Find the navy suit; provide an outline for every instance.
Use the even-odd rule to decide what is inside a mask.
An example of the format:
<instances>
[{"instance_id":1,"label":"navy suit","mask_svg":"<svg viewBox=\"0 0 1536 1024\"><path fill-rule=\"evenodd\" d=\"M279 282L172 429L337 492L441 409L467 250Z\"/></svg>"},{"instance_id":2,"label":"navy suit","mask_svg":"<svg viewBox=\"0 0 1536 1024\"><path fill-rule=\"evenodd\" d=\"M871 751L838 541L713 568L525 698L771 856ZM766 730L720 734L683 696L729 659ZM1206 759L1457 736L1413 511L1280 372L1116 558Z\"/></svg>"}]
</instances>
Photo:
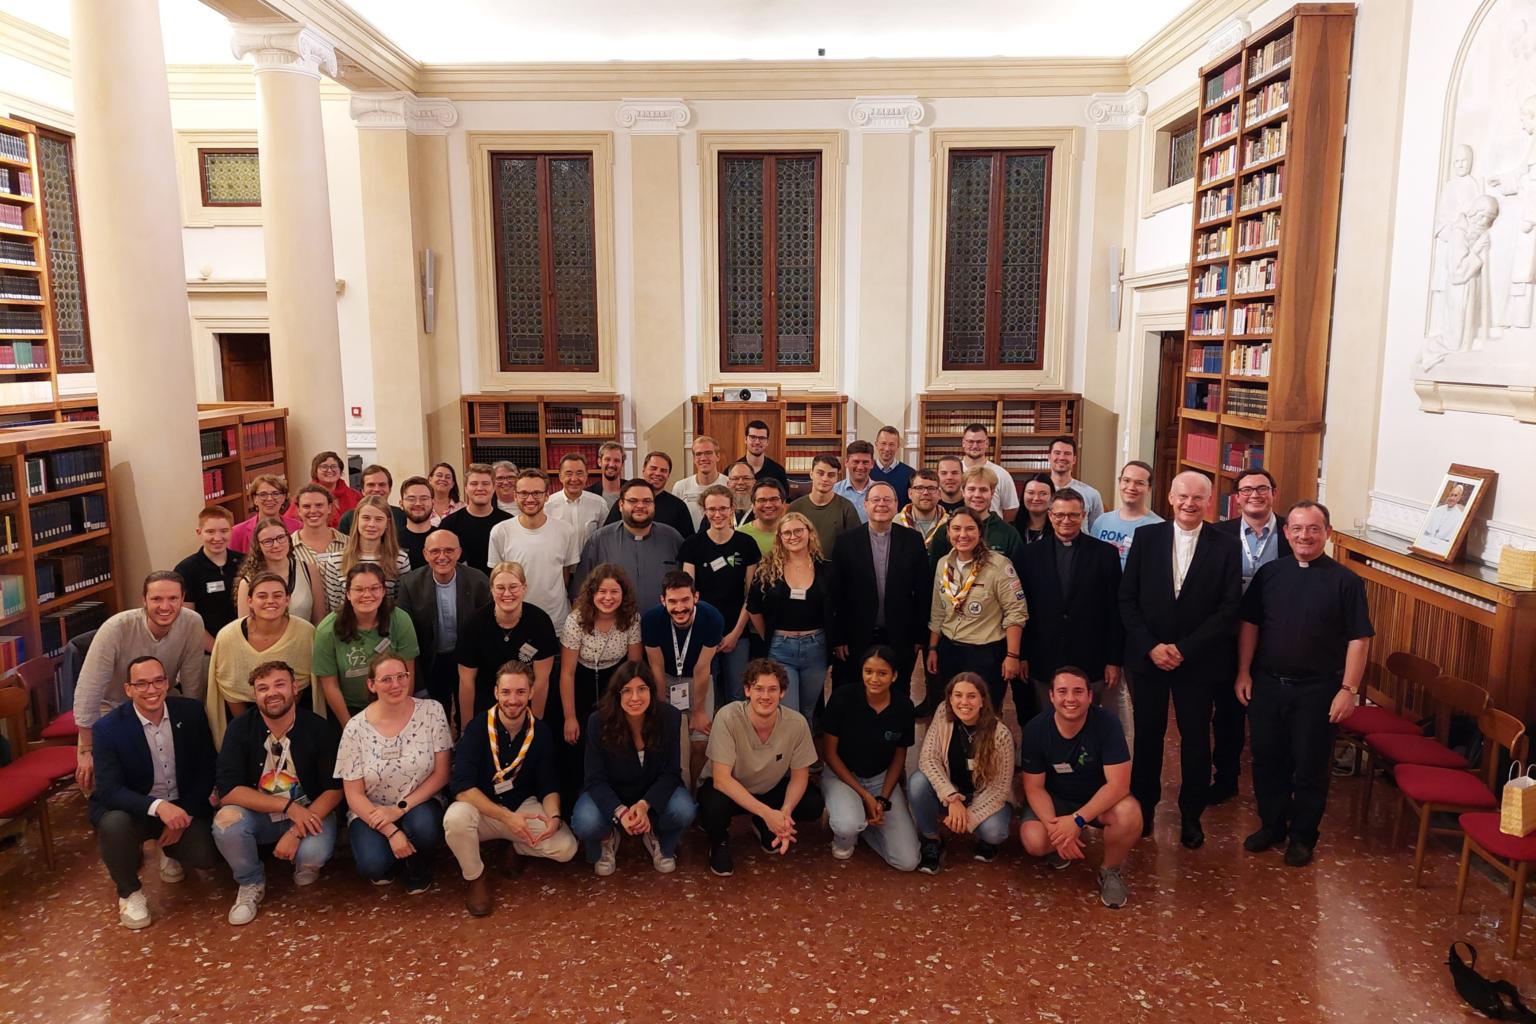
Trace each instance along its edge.
<instances>
[{"instance_id":1,"label":"navy suit","mask_svg":"<svg viewBox=\"0 0 1536 1024\"><path fill-rule=\"evenodd\" d=\"M147 737L132 702L125 702L101 717L92 727L95 786L89 801L89 818L98 831L98 848L122 898L139 889L138 875L144 840L158 839L165 827L159 818L150 814L155 769ZM215 860L210 828L215 809L209 800L214 788L216 753L202 702L177 696L166 696L165 709L172 727L177 795L173 803L194 818L178 842L165 848L168 855L193 867L212 867Z\"/></svg>"}]
</instances>

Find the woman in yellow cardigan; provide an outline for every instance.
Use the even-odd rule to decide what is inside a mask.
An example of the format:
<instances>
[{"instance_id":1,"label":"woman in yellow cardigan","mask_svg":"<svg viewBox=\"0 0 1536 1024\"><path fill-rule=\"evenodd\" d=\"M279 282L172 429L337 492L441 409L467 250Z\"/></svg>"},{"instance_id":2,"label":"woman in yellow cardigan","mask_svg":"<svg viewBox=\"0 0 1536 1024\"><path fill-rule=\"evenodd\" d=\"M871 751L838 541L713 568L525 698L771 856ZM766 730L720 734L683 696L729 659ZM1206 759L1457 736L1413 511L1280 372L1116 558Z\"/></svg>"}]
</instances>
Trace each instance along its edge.
<instances>
[{"instance_id":1,"label":"woman in yellow cardigan","mask_svg":"<svg viewBox=\"0 0 1536 1024\"><path fill-rule=\"evenodd\" d=\"M296 688L310 687L315 628L308 622L289 614L289 593L286 580L278 574L262 571L252 580L249 588L250 614L223 627L215 639L209 662L206 695L207 713L215 744L220 746L230 716L248 711L252 697L248 676L255 667L265 661L283 660L293 667ZM316 687L311 687L311 699L314 709L323 715L325 709Z\"/></svg>"}]
</instances>

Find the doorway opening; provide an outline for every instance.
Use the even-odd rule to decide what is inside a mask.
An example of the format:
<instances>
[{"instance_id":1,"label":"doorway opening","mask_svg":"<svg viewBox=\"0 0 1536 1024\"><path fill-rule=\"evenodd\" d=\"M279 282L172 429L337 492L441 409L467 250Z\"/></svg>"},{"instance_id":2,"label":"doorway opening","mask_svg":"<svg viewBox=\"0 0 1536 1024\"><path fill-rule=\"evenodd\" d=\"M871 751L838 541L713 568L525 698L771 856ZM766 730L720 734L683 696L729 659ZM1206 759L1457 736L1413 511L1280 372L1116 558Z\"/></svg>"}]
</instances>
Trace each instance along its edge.
<instances>
[{"instance_id":1,"label":"doorway opening","mask_svg":"<svg viewBox=\"0 0 1536 1024\"><path fill-rule=\"evenodd\" d=\"M269 335L265 333L218 333L217 337L220 355L223 400L227 402L273 402L273 390Z\"/></svg>"}]
</instances>

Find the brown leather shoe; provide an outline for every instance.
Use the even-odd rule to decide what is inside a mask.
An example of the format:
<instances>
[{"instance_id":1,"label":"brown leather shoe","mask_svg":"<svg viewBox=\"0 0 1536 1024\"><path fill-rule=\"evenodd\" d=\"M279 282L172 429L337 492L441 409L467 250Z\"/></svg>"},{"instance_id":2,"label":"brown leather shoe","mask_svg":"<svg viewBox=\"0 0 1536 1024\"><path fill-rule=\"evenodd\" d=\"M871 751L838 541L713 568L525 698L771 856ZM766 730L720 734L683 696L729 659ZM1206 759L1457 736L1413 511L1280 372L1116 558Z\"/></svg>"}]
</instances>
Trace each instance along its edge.
<instances>
[{"instance_id":1,"label":"brown leather shoe","mask_svg":"<svg viewBox=\"0 0 1536 1024\"><path fill-rule=\"evenodd\" d=\"M480 876L469 883L465 904L470 914L477 917L483 917L488 915L492 908L491 887L487 874L483 872Z\"/></svg>"}]
</instances>

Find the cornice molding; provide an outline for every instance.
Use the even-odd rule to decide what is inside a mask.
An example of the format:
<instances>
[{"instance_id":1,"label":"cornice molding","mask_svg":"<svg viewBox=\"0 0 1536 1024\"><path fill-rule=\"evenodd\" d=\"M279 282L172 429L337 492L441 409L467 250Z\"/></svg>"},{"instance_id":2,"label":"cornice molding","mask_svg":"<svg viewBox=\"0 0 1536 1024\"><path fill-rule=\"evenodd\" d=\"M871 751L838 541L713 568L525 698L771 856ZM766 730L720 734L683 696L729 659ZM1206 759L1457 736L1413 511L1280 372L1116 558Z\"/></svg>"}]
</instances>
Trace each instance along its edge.
<instances>
[{"instance_id":1,"label":"cornice molding","mask_svg":"<svg viewBox=\"0 0 1536 1024\"><path fill-rule=\"evenodd\" d=\"M322 72L335 79L338 72L336 49L332 44L313 29L295 22L232 22L231 51L237 60L252 58L256 73L277 72L303 74L319 80Z\"/></svg>"},{"instance_id":2,"label":"cornice molding","mask_svg":"<svg viewBox=\"0 0 1536 1024\"><path fill-rule=\"evenodd\" d=\"M1127 61L1129 84L1144 85L1191 57L1201 52L1220 26L1235 17L1249 14L1265 0L1195 0L1188 7L1130 55Z\"/></svg>"},{"instance_id":3,"label":"cornice molding","mask_svg":"<svg viewBox=\"0 0 1536 1024\"><path fill-rule=\"evenodd\" d=\"M352 93L350 100L350 116L358 130L404 130L417 135L444 135L458 120L457 110L450 101L438 98L423 98L400 92L380 93Z\"/></svg>"},{"instance_id":4,"label":"cornice molding","mask_svg":"<svg viewBox=\"0 0 1536 1024\"><path fill-rule=\"evenodd\" d=\"M658 98L654 99L625 99L620 101L616 113L616 119L619 126L636 134L677 134L692 121L692 111L680 98Z\"/></svg>"},{"instance_id":5,"label":"cornice molding","mask_svg":"<svg viewBox=\"0 0 1536 1024\"><path fill-rule=\"evenodd\" d=\"M335 0L262 0L265 6L279 13L292 22L309 26L334 43L338 56L338 79L354 89L361 91L399 91L418 95L430 91L420 88L419 77L422 66L369 21L359 15L346 3Z\"/></svg>"},{"instance_id":6,"label":"cornice molding","mask_svg":"<svg viewBox=\"0 0 1536 1024\"><path fill-rule=\"evenodd\" d=\"M70 47L67 39L13 15L0 11L0 54L4 54L66 77L70 74Z\"/></svg>"},{"instance_id":7,"label":"cornice molding","mask_svg":"<svg viewBox=\"0 0 1536 1024\"><path fill-rule=\"evenodd\" d=\"M1127 286L1136 289L1186 284L1189 277L1189 265L1179 265L1170 267L1160 268L1124 275L1121 281Z\"/></svg>"},{"instance_id":8,"label":"cornice molding","mask_svg":"<svg viewBox=\"0 0 1536 1024\"><path fill-rule=\"evenodd\" d=\"M1203 59L1207 63L1240 46L1252 31L1250 20L1245 15L1236 15L1216 29L1208 39L1205 48Z\"/></svg>"},{"instance_id":9,"label":"cornice molding","mask_svg":"<svg viewBox=\"0 0 1536 1024\"><path fill-rule=\"evenodd\" d=\"M267 283L265 279L217 279L191 278L186 281L186 290L189 295L216 296L249 296L264 297L267 292ZM343 293L345 288L345 279L335 279L335 292L339 295Z\"/></svg>"},{"instance_id":10,"label":"cornice molding","mask_svg":"<svg viewBox=\"0 0 1536 1024\"><path fill-rule=\"evenodd\" d=\"M888 132L901 133L908 132L922 123L926 115L925 108L915 95L881 97L856 97L849 111L850 121L858 128L866 132Z\"/></svg>"},{"instance_id":11,"label":"cornice molding","mask_svg":"<svg viewBox=\"0 0 1536 1024\"><path fill-rule=\"evenodd\" d=\"M1134 87L1121 93L1093 93L1085 110L1089 122L1103 130L1128 130L1141 124L1148 108L1148 96L1144 89Z\"/></svg>"}]
</instances>

